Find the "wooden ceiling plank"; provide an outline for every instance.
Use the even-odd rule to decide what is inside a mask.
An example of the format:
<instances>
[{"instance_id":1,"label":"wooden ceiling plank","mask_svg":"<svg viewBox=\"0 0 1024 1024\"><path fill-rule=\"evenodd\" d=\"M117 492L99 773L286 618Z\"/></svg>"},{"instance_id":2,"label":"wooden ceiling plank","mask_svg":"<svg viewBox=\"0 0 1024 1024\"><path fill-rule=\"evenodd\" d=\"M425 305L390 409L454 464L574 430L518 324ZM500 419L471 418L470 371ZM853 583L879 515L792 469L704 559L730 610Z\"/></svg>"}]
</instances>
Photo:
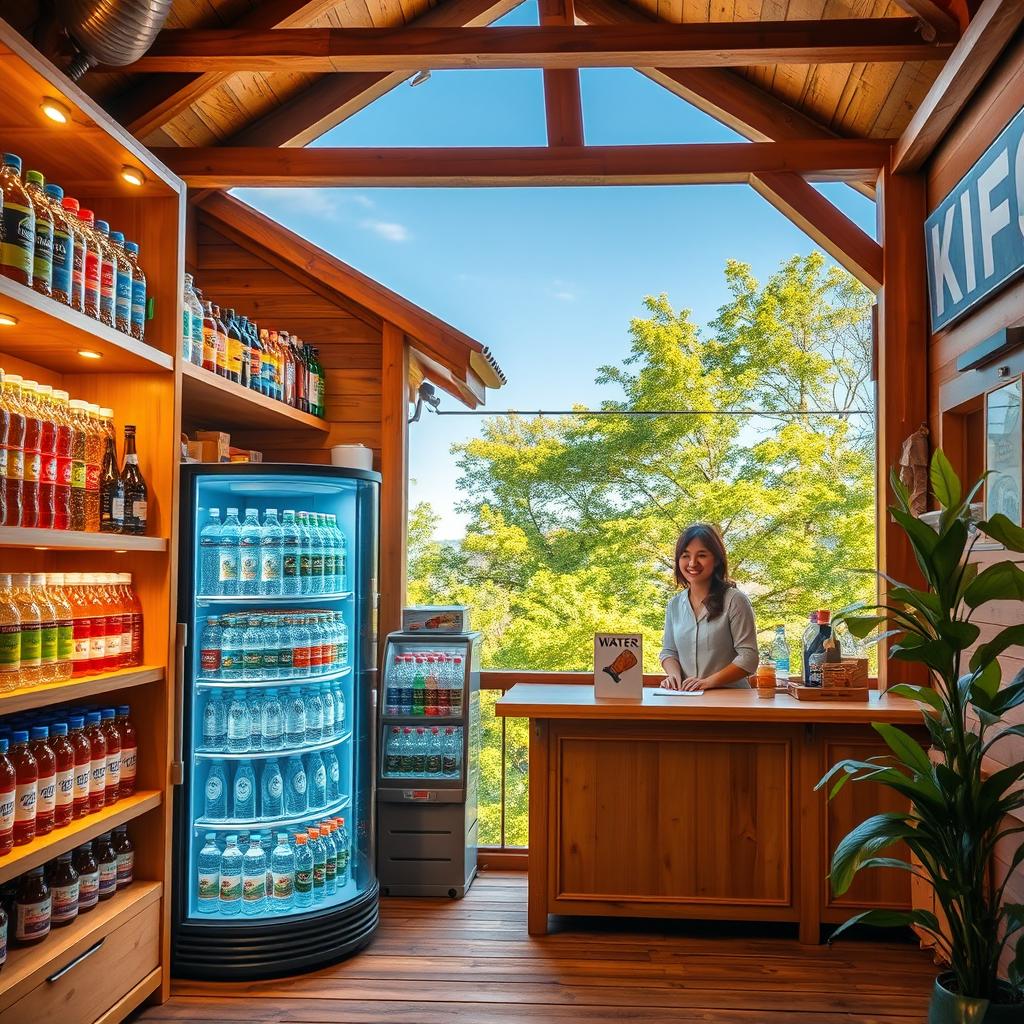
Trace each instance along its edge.
<instances>
[{"instance_id":1,"label":"wooden ceiling plank","mask_svg":"<svg viewBox=\"0 0 1024 1024\"><path fill-rule=\"evenodd\" d=\"M577 69L544 69L543 76L546 127L548 144L552 146L582 146L584 142L583 117L579 73ZM558 25L572 27L575 23L573 0L538 0L540 26Z\"/></svg>"},{"instance_id":2,"label":"wooden ceiling plank","mask_svg":"<svg viewBox=\"0 0 1024 1024\"><path fill-rule=\"evenodd\" d=\"M327 148L286 149L235 147L157 150L155 155L195 188L274 187L465 187L730 183L745 182L752 173L788 171L816 180L864 180L888 162L890 143L873 140L823 139L765 143L734 143L593 147L529 147L337 149Z\"/></svg>"},{"instance_id":3,"label":"wooden ceiling plank","mask_svg":"<svg viewBox=\"0 0 1024 1024\"><path fill-rule=\"evenodd\" d=\"M809 236L864 285L876 293L881 288L883 263L881 247L863 230L840 211L826 198L798 175L775 173L751 176L750 183L757 192Z\"/></svg>"},{"instance_id":4,"label":"wooden ceiling plank","mask_svg":"<svg viewBox=\"0 0 1024 1024\"><path fill-rule=\"evenodd\" d=\"M1024 20L1024 3L1019 0L984 0L894 148L893 172L909 172L919 170L959 115Z\"/></svg>"},{"instance_id":5,"label":"wooden ceiling plank","mask_svg":"<svg viewBox=\"0 0 1024 1024\"><path fill-rule=\"evenodd\" d=\"M929 44L920 39L914 18L883 18L743 23L739 22L674 25L663 23L622 26L548 26L534 27L354 29L313 28L258 31L236 30L170 30L162 32L146 55L125 69L130 72L263 71L416 71L422 69L632 67L697 67L784 63L828 64L832 63L942 60L952 52L953 42L941 39Z\"/></svg>"}]
</instances>

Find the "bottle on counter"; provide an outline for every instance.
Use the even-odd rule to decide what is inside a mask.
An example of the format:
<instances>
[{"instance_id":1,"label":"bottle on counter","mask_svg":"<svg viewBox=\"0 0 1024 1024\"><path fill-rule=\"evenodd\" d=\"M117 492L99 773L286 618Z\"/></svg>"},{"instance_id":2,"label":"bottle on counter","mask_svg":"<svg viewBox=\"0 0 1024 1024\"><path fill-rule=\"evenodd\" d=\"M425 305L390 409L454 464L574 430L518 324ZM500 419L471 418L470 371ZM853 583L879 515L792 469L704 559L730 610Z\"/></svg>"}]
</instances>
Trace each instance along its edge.
<instances>
[{"instance_id":1,"label":"bottle on counter","mask_svg":"<svg viewBox=\"0 0 1024 1024\"><path fill-rule=\"evenodd\" d=\"M84 313L95 320L100 320L101 282L102 266L105 255L105 247L95 229L95 215L92 210L79 208L78 213L80 224L80 232L85 239L83 280L84 304Z\"/></svg>"},{"instance_id":2,"label":"bottle on counter","mask_svg":"<svg viewBox=\"0 0 1024 1024\"><path fill-rule=\"evenodd\" d=\"M114 850L111 833L107 832L100 835L95 842L94 852L98 866L98 897L101 902L113 897L117 889L117 855Z\"/></svg>"},{"instance_id":3,"label":"bottle on counter","mask_svg":"<svg viewBox=\"0 0 1024 1024\"><path fill-rule=\"evenodd\" d=\"M186 275L186 285L184 299L190 311L191 340L190 345L190 362L194 365L201 366L203 361L203 329L204 313L203 306L197 295L193 280L191 275Z\"/></svg>"},{"instance_id":4,"label":"bottle on counter","mask_svg":"<svg viewBox=\"0 0 1024 1024\"><path fill-rule=\"evenodd\" d=\"M53 397L55 432L55 454L54 511L53 528L59 530L70 530L72 474L73 470L72 449L74 430L68 392L63 390L54 390Z\"/></svg>"},{"instance_id":5,"label":"bottle on counter","mask_svg":"<svg viewBox=\"0 0 1024 1024\"><path fill-rule=\"evenodd\" d=\"M15 768L16 778L15 815L13 829L13 844L17 846L29 844L36 837L36 805L37 799L38 765L29 747L29 733L25 730L17 730L12 733L12 742L9 758Z\"/></svg>"},{"instance_id":6,"label":"bottle on counter","mask_svg":"<svg viewBox=\"0 0 1024 1024\"><path fill-rule=\"evenodd\" d=\"M116 857L116 888L119 890L131 885L134 879L134 846L128 834L126 825L122 825L115 828L112 846Z\"/></svg>"},{"instance_id":7,"label":"bottle on counter","mask_svg":"<svg viewBox=\"0 0 1024 1024\"><path fill-rule=\"evenodd\" d=\"M13 763L8 755L9 741L5 738L0 738L0 858L11 852L14 845L14 830L15 808L17 796L17 774Z\"/></svg>"},{"instance_id":8,"label":"bottle on counter","mask_svg":"<svg viewBox=\"0 0 1024 1024\"><path fill-rule=\"evenodd\" d=\"M94 230L99 239L101 256L100 271L100 322L110 327L115 327L115 304L117 273L117 253L110 236L110 225L104 220L96 220Z\"/></svg>"},{"instance_id":9,"label":"bottle on counter","mask_svg":"<svg viewBox=\"0 0 1024 1024\"><path fill-rule=\"evenodd\" d=\"M69 304L74 310L85 313L85 282L86 262L89 244L89 237L81 218L80 203L76 198L64 196L61 201L61 205L67 216L73 241L73 245L71 261L72 267L71 288Z\"/></svg>"},{"instance_id":10,"label":"bottle on counter","mask_svg":"<svg viewBox=\"0 0 1024 1024\"><path fill-rule=\"evenodd\" d=\"M67 926L76 919L79 913L80 885L79 875L72 862L72 852L65 852L58 856L56 865L50 879L52 905L51 922L54 927Z\"/></svg>"},{"instance_id":11,"label":"bottle on counter","mask_svg":"<svg viewBox=\"0 0 1024 1024\"><path fill-rule=\"evenodd\" d=\"M136 729L130 718L130 705L121 705L117 707L116 724L120 735L121 751L120 794L124 798L135 793L136 783L138 752L138 742Z\"/></svg>"},{"instance_id":12,"label":"bottle on counter","mask_svg":"<svg viewBox=\"0 0 1024 1024\"><path fill-rule=\"evenodd\" d=\"M104 452L100 475L100 531L117 534L125 532L125 492L124 481L119 469L112 415L112 409L101 409L101 415L104 439Z\"/></svg>"},{"instance_id":13,"label":"bottle on counter","mask_svg":"<svg viewBox=\"0 0 1024 1024\"><path fill-rule=\"evenodd\" d=\"M829 610L819 610L816 614L817 632L812 635L804 653L804 685L819 688L822 684L822 666L825 662L827 653L825 647L826 641L832 640L832 629L830 621L831 614Z\"/></svg>"},{"instance_id":14,"label":"bottle on counter","mask_svg":"<svg viewBox=\"0 0 1024 1024\"><path fill-rule=\"evenodd\" d=\"M50 727L50 746L54 753L56 764L56 792L54 818L54 828L61 829L72 823L74 814L75 749L68 738L68 723L59 722Z\"/></svg>"},{"instance_id":15,"label":"bottle on counter","mask_svg":"<svg viewBox=\"0 0 1024 1024\"><path fill-rule=\"evenodd\" d=\"M99 865L94 853L93 842L89 841L77 848L74 858L74 865L79 875L79 913L85 913L95 908L99 900Z\"/></svg>"}]
</instances>

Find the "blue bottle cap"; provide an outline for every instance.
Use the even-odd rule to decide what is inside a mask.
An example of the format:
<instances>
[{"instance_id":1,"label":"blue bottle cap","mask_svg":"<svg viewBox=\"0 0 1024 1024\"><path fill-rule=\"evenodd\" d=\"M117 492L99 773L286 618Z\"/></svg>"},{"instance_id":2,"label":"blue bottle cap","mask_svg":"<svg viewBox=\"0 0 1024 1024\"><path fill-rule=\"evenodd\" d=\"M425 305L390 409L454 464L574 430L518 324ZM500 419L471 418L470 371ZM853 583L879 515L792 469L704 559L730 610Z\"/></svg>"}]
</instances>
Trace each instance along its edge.
<instances>
[{"instance_id":1,"label":"blue bottle cap","mask_svg":"<svg viewBox=\"0 0 1024 1024\"><path fill-rule=\"evenodd\" d=\"M103 220L95 220L95 227L98 232L105 235L109 235L109 223Z\"/></svg>"},{"instance_id":2,"label":"blue bottle cap","mask_svg":"<svg viewBox=\"0 0 1024 1024\"><path fill-rule=\"evenodd\" d=\"M111 240L116 243L121 244L124 242L124 233L117 231L111 231L110 236Z\"/></svg>"},{"instance_id":3,"label":"blue bottle cap","mask_svg":"<svg viewBox=\"0 0 1024 1024\"><path fill-rule=\"evenodd\" d=\"M26 730L17 730L13 732L13 742L16 744L23 744L28 742L29 734Z\"/></svg>"},{"instance_id":4,"label":"blue bottle cap","mask_svg":"<svg viewBox=\"0 0 1024 1024\"><path fill-rule=\"evenodd\" d=\"M86 717L86 722L88 725L99 724L101 720L101 716L100 712L89 712Z\"/></svg>"},{"instance_id":5,"label":"blue bottle cap","mask_svg":"<svg viewBox=\"0 0 1024 1024\"><path fill-rule=\"evenodd\" d=\"M8 750L9 746L8 740L5 738L0 738L0 754L6 754Z\"/></svg>"},{"instance_id":6,"label":"blue bottle cap","mask_svg":"<svg viewBox=\"0 0 1024 1024\"><path fill-rule=\"evenodd\" d=\"M81 729L84 725L84 717L81 715L73 715L69 717L69 724L71 729Z\"/></svg>"},{"instance_id":7,"label":"blue bottle cap","mask_svg":"<svg viewBox=\"0 0 1024 1024\"><path fill-rule=\"evenodd\" d=\"M13 167L17 170L20 176L22 165L21 157L11 153L3 153L3 161L4 165Z\"/></svg>"},{"instance_id":8,"label":"blue bottle cap","mask_svg":"<svg viewBox=\"0 0 1024 1024\"><path fill-rule=\"evenodd\" d=\"M114 708L108 708L102 710L101 714L102 720L106 721L114 719L116 713Z\"/></svg>"},{"instance_id":9,"label":"blue bottle cap","mask_svg":"<svg viewBox=\"0 0 1024 1024\"><path fill-rule=\"evenodd\" d=\"M45 190L46 194L58 200L62 200L64 196L64 189L60 186L52 183L45 186Z\"/></svg>"},{"instance_id":10,"label":"blue bottle cap","mask_svg":"<svg viewBox=\"0 0 1024 1024\"><path fill-rule=\"evenodd\" d=\"M124 248L128 251L134 254L138 254L139 250L139 246L137 243L130 241L126 241L124 244Z\"/></svg>"},{"instance_id":11,"label":"blue bottle cap","mask_svg":"<svg viewBox=\"0 0 1024 1024\"><path fill-rule=\"evenodd\" d=\"M45 726L33 726L31 730L31 736L32 740L46 740L49 736L49 729Z\"/></svg>"},{"instance_id":12,"label":"blue bottle cap","mask_svg":"<svg viewBox=\"0 0 1024 1024\"><path fill-rule=\"evenodd\" d=\"M130 706L126 704L127 705L121 705L117 707L117 714L120 716L128 716L130 713Z\"/></svg>"},{"instance_id":13,"label":"blue bottle cap","mask_svg":"<svg viewBox=\"0 0 1024 1024\"><path fill-rule=\"evenodd\" d=\"M66 736L68 733L68 727L67 723L62 722L51 725L51 734L55 736Z\"/></svg>"}]
</instances>

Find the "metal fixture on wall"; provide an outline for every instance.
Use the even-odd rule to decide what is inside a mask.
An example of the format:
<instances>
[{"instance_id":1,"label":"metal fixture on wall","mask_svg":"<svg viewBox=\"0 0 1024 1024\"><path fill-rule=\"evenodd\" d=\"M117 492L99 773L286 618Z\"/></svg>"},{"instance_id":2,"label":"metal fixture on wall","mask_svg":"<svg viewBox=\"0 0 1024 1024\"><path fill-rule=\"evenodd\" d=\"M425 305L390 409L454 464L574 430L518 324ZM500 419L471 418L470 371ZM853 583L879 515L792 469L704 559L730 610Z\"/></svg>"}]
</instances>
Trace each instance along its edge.
<instances>
[{"instance_id":1,"label":"metal fixture on wall","mask_svg":"<svg viewBox=\"0 0 1024 1024\"><path fill-rule=\"evenodd\" d=\"M436 393L434 386L427 381L423 381L418 387L415 409L412 417L408 422L411 424L419 421L422 411L423 403L426 402L436 413L440 404L440 398Z\"/></svg>"},{"instance_id":2,"label":"metal fixture on wall","mask_svg":"<svg viewBox=\"0 0 1024 1024\"><path fill-rule=\"evenodd\" d=\"M151 46L165 22L170 11L172 0L56 0L56 14L78 51L66 73L75 82L95 65L123 66L141 58Z\"/></svg>"}]
</instances>

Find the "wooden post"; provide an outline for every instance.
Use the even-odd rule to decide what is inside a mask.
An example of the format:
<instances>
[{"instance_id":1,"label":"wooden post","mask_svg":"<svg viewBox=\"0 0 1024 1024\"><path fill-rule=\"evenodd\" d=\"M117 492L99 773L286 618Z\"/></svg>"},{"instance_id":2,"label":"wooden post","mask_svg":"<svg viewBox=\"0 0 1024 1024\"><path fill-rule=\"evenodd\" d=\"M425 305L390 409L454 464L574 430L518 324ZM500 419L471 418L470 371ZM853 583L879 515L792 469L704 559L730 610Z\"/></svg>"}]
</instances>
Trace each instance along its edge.
<instances>
[{"instance_id":1,"label":"wooden post","mask_svg":"<svg viewBox=\"0 0 1024 1024\"><path fill-rule=\"evenodd\" d=\"M407 487L408 473L408 400L409 358L404 332L390 321L384 321L382 332L382 378L381 469L382 477L380 518L380 584L379 636L383 637L389 632L399 629L406 590Z\"/></svg>"},{"instance_id":2,"label":"wooden post","mask_svg":"<svg viewBox=\"0 0 1024 1024\"><path fill-rule=\"evenodd\" d=\"M923 174L895 174L885 167L878 179L878 237L883 250L883 285L878 298L877 395L877 563L880 571L902 582L919 585L923 582L908 540L887 512L891 497L888 479L891 467L897 466L903 441L928 420L928 318L924 228L926 213L926 188ZM879 647L879 688L883 690L896 681L924 682L926 678L913 667L896 663L891 680L887 658L889 645L887 641ZM883 600L889 584L879 577L879 599Z\"/></svg>"},{"instance_id":3,"label":"wooden post","mask_svg":"<svg viewBox=\"0 0 1024 1024\"><path fill-rule=\"evenodd\" d=\"M544 69L543 75L547 137L549 146L584 146L584 137L579 72L575 69ZM575 22L573 0L539 0L539 17L541 25L562 25L573 26Z\"/></svg>"}]
</instances>

